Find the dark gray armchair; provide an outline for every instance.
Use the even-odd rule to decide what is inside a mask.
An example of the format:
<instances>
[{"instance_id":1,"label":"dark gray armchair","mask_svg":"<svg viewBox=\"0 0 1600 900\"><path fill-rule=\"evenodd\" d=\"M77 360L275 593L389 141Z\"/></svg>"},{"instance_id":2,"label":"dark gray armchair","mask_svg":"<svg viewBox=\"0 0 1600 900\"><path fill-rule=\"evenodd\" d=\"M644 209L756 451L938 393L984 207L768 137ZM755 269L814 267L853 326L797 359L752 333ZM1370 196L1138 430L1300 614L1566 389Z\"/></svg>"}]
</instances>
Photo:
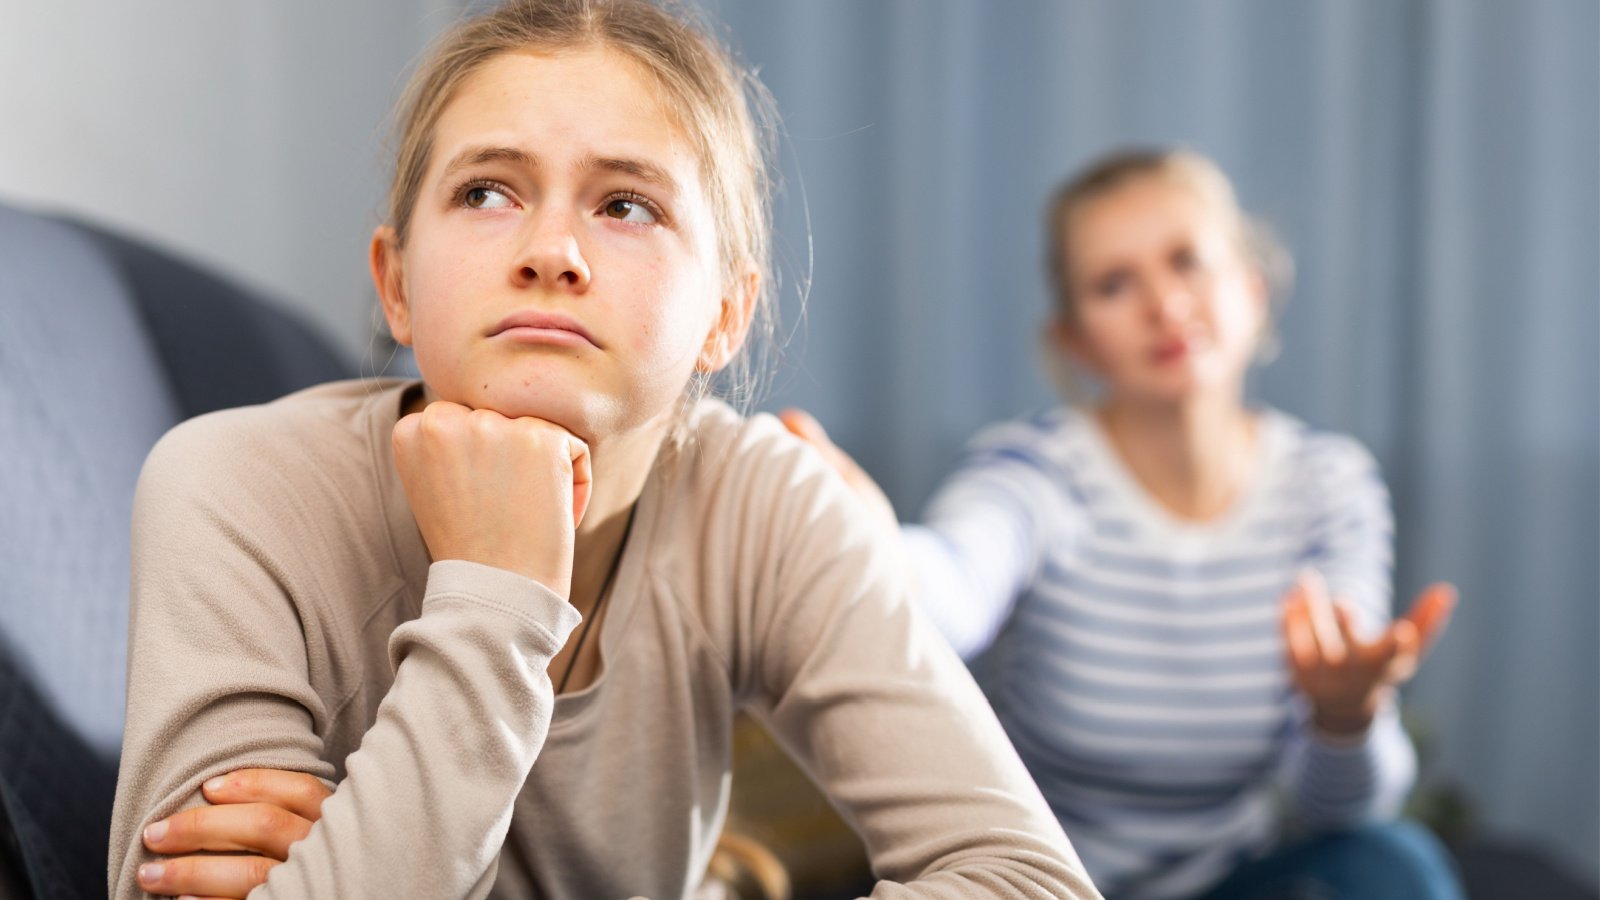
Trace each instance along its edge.
<instances>
[{"instance_id":1,"label":"dark gray armchair","mask_svg":"<svg viewBox=\"0 0 1600 900\"><path fill-rule=\"evenodd\" d=\"M289 314L212 274L147 245L87 224L0 206L0 897L83 898L106 896L107 837L123 720L126 656L129 524L134 487L143 458L163 431L185 418L219 408L261 402L309 385L354 374L325 341Z\"/></svg>"}]
</instances>

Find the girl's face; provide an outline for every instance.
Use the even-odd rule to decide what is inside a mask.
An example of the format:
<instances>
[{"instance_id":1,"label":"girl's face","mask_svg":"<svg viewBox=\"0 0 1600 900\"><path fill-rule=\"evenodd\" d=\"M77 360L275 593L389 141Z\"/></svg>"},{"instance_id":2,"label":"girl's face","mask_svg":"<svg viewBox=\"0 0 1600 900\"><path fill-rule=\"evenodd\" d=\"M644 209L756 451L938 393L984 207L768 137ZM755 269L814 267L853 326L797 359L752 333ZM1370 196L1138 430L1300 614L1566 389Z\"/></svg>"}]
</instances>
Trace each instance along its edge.
<instances>
[{"instance_id":1,"label":"girl's face","mask_svg":"<svg viewBox=\"0 0 1600 900\"><path fill-rule=\"evenodd\" d=\"M487 62L465 81L438 119L405 245L397 248L392 228L379 228L373 243L373 271L395 339L414 348L420 372L436 397L514 417L531 416L553 421L588 441L667 421L697 364L712 370L726 363L742 336L742 319L723 303L713 215L702 188L698 159L688 138L662 105L665 95L652 76L628 58L608 49L588 48L559 53L509 52Z\"/></svg>"},{"instance_id":2,"label":"girl's face","mask_svg":"<svg viewBox=\"0 0 1600 900\"><path fill-rule=\"evenodd\" d=\"M1076 321L1057 323L1054 336L1063 349L1106 383L1112 397L1174 403L1215 388L1238 392L1266 321L1267 294L1263 279L1243 258L1237 238L1229 223L1199 192L1176 180L1147 176L1090 201L1072 213L1070 245L1066 248Z\"/></svg>"}]
</instances>

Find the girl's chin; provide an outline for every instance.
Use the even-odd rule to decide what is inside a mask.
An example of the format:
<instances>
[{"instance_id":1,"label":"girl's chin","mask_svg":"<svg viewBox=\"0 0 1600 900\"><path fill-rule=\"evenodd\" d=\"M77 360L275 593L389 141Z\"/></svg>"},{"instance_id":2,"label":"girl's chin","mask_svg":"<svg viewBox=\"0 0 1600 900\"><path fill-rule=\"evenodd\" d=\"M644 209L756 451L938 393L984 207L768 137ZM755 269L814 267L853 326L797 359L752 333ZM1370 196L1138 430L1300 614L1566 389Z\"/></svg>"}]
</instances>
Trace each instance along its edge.
<instances>
[{"instance_id":1,"label":"girl's chin","mask_svg":"<svg viewBox=\"0 0 1600 900\"><path fill-rule=\"evenodd\" d=\"M587 440L595 419L596 398L584 396L577 391L544 389L493 383L465 386L425 383L425 402L448 401L473 409L489 410L509 418L537 418L551 423Z\"/></svg>"}]
</instances>

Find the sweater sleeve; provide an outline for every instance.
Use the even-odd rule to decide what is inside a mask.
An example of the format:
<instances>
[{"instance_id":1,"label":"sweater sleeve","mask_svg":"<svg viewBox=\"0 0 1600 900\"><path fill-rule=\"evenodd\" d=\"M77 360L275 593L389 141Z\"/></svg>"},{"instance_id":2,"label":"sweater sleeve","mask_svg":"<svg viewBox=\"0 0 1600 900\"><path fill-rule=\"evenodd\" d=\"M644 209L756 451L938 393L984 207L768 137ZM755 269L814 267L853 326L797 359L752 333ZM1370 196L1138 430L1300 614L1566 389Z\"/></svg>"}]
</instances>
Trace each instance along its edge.
<instances>
[{"instance_id":1,"label":"sweater sleeve","mask_svg":"<svg viewBox=\"0 0 1600 900\"><path fill-rule=\"evenodd\" d=\"M861 521L844 486L802 447L777 434L763 453L747 453L735 472L746 509L727 526L745 535L740 555L752 636L743 666L754 683L741 687L749 704L863 838L879 882L873 898L1038 897L1099 898L1071 846L962 663L912 603L889 539Z\"/></svg>"},{"instance_id":2,"label":"sweater sleeve","mask_svg":"<svg viewBox=\"0 0 1600 900\"><path fill-rule=\"evenodd\" d=\"M1332 596L1352 606L1357 629L1368 636L1378 633L1390 620L1393 525L1388 494L1377 465L1368 452L1350 438L1320 434L1309 439L1305 464L1311 467L1314 509L1304 565L1316 568L1325 576ZM1323 735L1312 726L1309 707L1298 711L1296 735L1286 758L1286 772L1297 814L1310 827L1337 827L1396 816L1413 782L1416 769L1415 752L1401 724L1397 702L1391 697L1385 702L1365 734L1353 737Z\"/></svg>"},{"instance_id":3,"label":"sweater sleeve","mask_svg":"<svg viewBox=\"0 0 1600 900\"><path fill-rule=\"evenodd\" d=\"M1022 442L979 436L958 470L943 483L929 504L922 524L902 527L902 543L909 566L915 574L917 598L930 620L963 659L972 659L992 643L1011 614L1018 597L1035 578L1046 547L1062 537L1069 517L1059 476L1053 473L1051 464Z\"/></svg>"},{"instance_id":4,"label":"sweater sleeve","mask_svg":"<svg viewBox=\"0 0 1600 900\"><path fill-rule=\"evenodd\" d=\"M309 772L331 786L339 776L322 743L340 708L313 689L308 641L321 639L320 613L305 602L317 583L305 571L322 563L315 528L291 485L275 482L254 453L229 454L214 438L184 426L156 447L142 475L135 503L128 717L110 845L109 887L112 898L142 897L136 868L158 859L141 845L144 825L204 802L198 787L209 777L248 766ZM491 885L516 796L543 743L554 704L546 667L579 617L569 604L539 584L509 572L460 561L442 561L430 567L421 616L394 630L388 646L395 680L315 826L251 897L483 897Z\"/></svg>"}]
</instances>

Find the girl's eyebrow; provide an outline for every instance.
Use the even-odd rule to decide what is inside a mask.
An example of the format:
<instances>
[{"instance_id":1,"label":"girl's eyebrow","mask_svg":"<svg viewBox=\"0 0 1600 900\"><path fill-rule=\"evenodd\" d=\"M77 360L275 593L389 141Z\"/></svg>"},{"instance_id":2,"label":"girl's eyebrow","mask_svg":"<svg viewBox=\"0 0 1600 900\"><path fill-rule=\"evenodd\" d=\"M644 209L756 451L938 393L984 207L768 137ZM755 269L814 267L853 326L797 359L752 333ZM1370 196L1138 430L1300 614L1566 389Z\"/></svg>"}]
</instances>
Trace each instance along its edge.
<instances>
[{"instance_id":1,"label":"girl's eyebrow","mask_svg":"<svg viewBox=\"0 0 1600 900\"><path fill-rule=\"evenodd\" d=\"M499 146L469 146L456 155L443 170L442 176L446 177L460 169L491 162L505 162L521 167L538 168L537 156L515 148Z\"/></svg>"},{"instance_id":2,"label":"girl's eyebrow","mask_svg":"<svg viewBox=\"0 0 1600 900\"><path fill-rule=\"evenodd\" d=\"M676 180L663 168L651 162L635 159L602 157L590 155L584 158L579 167L583 169L611 171L629 175L651 184L674 196L679 195L679 186Z\"/></svg>"},{"instance_id":3,"label":"girl's eyebrow","mask_svg":"<svg viewBox=\"0 0 1600 900\"><path fill-rule=\"evenodd\" d=\"M678 182L660 165L640 159L587 155L580 162L578 168L582 170L600 170L626 174L656 186L673 196L680 194ZM443 178L460 169L491 162L502 162L529 169L538 169L540 164L537 155L513 147L497 146L469 146L456 155L443 170Z\"/></svg>"}]
</instances>

